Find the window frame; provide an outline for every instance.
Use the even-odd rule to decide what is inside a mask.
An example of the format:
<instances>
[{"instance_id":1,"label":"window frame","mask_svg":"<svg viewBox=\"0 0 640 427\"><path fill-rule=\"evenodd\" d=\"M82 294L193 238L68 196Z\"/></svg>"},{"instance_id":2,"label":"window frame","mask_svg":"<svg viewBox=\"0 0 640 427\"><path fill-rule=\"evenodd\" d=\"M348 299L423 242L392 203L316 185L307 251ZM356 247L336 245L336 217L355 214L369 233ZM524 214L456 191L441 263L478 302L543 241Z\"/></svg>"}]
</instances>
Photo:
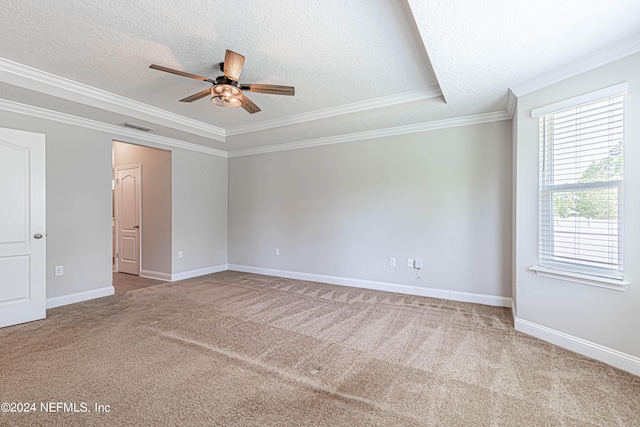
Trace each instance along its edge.
<instances>
[{"instance_id":1,"label":"window frame","mask_svg":"<svg viewBox=\"0 0 640 427\"><path fill-rule=\"evenodd\" d=\"M553 174L553 167L540 167L541 162L549 161L553 164L553 156L545 156L549 145L539 133L538 138L540 151L538 157L538 264L529 268L540 276L624 291L630 283L624 280L622 241L623 243L623 201L624 197L623 188L624 176L621 180L563 184L552 184ZM554 242L554 194L561 192L576 191L593 189L598 190L615 188L617 192L618 225L618 260L617 269L593 268L574 262L564 262L557 259L543 260L543 255L552 253ZM628 90L628 82L617 85L541 107L531 110L531 117L542 120L547 120L546 116L594 102L602 101L615 96L624 95ZM539 123L539 128L546 129L547 123ZM550 201L548 205L542 206L542 199ZM547 221L548 227L542 227L543 219ZM623 130L625 112L623 108Z\"/></svg>"}]
</instances>

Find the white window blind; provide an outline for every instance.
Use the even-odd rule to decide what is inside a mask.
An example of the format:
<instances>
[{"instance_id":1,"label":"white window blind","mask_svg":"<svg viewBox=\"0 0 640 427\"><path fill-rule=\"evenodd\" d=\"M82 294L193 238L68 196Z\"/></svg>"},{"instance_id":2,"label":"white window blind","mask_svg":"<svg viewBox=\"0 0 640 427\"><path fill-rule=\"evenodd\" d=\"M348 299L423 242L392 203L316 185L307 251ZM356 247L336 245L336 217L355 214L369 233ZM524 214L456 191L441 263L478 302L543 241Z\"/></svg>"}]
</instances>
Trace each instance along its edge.
<instances>
[{"instance_id":1,"label":"white window blind","mask_svg":"<svg viewBox=\"0 0 640 427\"><path fill-rule=\"evenodd\" d=\"M622 249L623 133L623 113L624 95L617 95L540 116L539 225L539 264L543 267L618 279L623 275Z\"/></svg>"}]
</instances>

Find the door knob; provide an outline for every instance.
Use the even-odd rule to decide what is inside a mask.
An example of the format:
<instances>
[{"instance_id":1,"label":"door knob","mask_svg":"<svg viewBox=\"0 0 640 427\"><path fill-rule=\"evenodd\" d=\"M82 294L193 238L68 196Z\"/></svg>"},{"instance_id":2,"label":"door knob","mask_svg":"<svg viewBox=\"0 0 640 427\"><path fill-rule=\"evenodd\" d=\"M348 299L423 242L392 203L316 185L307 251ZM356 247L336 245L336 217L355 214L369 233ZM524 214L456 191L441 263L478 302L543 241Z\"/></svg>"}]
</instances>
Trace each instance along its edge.
<instances>
[{"instance_id":1,"label":"door knob","mask_svg":"<svg viewBox=\"0 0 640 427\"><path fill-rule=\"evenodd\" d=\"M34 234L34 238L36 239L40 239L44 236L43 235L39 233L35 233L37 234Z\"/></svg>"},{"instance_id":2,"label":"door knob","mask_svg":"<svg viewBox=\"0 0 640 427\"><path fill-rule=\"evenodd\" d=\"M136 225L132 228L136 229L139 229L139 225Z\"/></svg>"}]
</instances>

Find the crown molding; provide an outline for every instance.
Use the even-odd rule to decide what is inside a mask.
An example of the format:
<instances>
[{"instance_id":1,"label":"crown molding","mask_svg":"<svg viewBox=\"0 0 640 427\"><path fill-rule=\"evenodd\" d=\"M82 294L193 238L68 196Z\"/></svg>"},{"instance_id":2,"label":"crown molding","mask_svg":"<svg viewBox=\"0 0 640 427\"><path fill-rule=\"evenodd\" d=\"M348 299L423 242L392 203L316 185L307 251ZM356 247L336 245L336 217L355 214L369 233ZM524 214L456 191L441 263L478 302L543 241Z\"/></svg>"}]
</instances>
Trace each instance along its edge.
<instances>
[{"instance_id":1,"label":"crown molding","mask_svg":"<svg viewBox=\"0 0 640 427\"><path fill-rule=\"evenodd\" d=\"M506 111L509 115L512 119L515 112L517 98L511 89L508 89L507 100L506 109Z\"/></svg>"},{"instance_id":2,"label":"crown molding","mask_svg":"<svg viewBox=\"0 0 640 427\"><path fill-rule=\"evenodd\" d=\"M221 128L182 116L99 89L2 58L0 58L0 81L28 89L37 91L94 107L152 122L186 132L223 142L225 141L225 130Z\"/></svg>"},{"instance_id":3,"label":"crown molding","mask_svg":"<svg viewBox=\"0 0 640 427\"><path fill-rule=\"evenodd\" d=\"M374 109L388 107L400 104L430 99L442 96L441 90L439 86L434 86L427 88L373 99L315 111L286 117L287 118L273 120L232 128L226 130L226 136L231 136L266 130L279 127L293 125L311 121L329 118L341 115L366 111Z\"/></svg>"},{"instance_id":4,"label":"crown molding","mask_svg":"<svg viewBox=\"0 0 640 427\"><path fill-rule=\"evenodd\" d=\"M541 75L525 83L512 87L511 90L516 97L525 95L566 79L634 54L640 51L640 34L639 34L613 46L610 46L569 65L562 67Z\"/></svg>"},{"instance_id":5,"label":"crown molding","mask_svg":"<svg viewBox=\"0 0 640 427\"><path fill-rule=\"evenodd\" d=\"M434 98L443 96L439 86L353 103L340 106L287 117L282 119L268 121L227 129L214 126L173 113L59 76L18 63L4 58L0 58L0 81L27 89L37 91L72 101L165 126L225 143L227 136L237 135L308 122L337 116Z\"/></svg>"},{"instance_id":6,"label":"crown molding","mask_svg":"<svg viewBox=\"0 0 640 427\"><path fill-rule=\"evenodd\" d=\"M305 148L362 140L400 135L440 129L506 120L513 118L508 111L499 111L488 113L461 117L421 123L390 128L367 131L308 140L254 148L242 149L227 152L229 158L261 154Z\"/></svg>"},{"instance_id":7,"label":"crown molding","mask_svg":"<svg viewBox=\"0 0 640 427\"><path fill-rule=\"evenodd\" d=\"M512 115L507 111L502 111L427 122L390 128L367 131L269 146L236 150L229 152L157 135L144 133L119 126L105 123L7 100L0 99L0 110L16 113L109 133L115 138L120 137L127 137L142 141L193 151L224 158L238 157L297 149L370 139L387 137L433 130L499 121L512 119Z\"/></svg>"},{"instance_id":8,"label":"crown molding","mask_svg":"<svg viewBox=\"0 0 640 427\"><path fill-rule=\"evenodd\" d=\"M225 151L187 142L134 130L115 125L100 122L67 114L2 99L0 99L0 110L11 112L54 121L99 131L111 134L113 138L122 137L126 137L171 147L183 149L226 158L228 155Z\"/></svg>"}]
</instances>

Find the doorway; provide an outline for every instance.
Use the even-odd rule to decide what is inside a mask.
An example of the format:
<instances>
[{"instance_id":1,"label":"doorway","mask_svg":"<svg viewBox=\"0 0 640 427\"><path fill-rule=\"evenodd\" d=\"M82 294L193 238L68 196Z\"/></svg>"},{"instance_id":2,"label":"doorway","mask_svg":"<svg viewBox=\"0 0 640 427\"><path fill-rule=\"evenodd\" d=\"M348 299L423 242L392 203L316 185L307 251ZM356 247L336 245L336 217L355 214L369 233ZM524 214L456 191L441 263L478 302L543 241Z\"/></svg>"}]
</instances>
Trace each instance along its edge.
<instances>
[{"instance_id":1,"label":"doorway","mask_svg":"<svg viewBox=\"0 0 640 427\"><path fill-rule=\"evenodd\" d=\"M164 150L117 141L113 141L112 147L113 159L113 207L112 211L113 249L112 254L113 272L117 272L166 281L171 280L171 255L172 203L171 191L172 181L171 174L172 152Z\"/></svg>"}]
</instances>

